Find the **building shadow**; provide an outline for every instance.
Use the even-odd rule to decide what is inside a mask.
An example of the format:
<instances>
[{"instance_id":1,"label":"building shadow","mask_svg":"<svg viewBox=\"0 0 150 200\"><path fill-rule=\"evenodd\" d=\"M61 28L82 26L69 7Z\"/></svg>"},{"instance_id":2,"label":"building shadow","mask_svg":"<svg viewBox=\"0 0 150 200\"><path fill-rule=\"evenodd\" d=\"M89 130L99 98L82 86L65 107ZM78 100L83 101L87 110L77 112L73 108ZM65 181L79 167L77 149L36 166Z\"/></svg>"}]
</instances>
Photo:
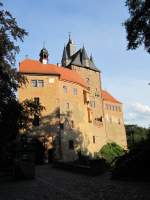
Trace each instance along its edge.
<instances>
[{"instance_id":1,"label":"building shadow","mask_svg":"<svg viewBox=\"0 0 150 200\"><path fill-rule=\"evenodd\" d=\"M89 155L88 149L89 141L87 135L83 134L79 127L75 126L73 121L72 120L72 112L70 111L64 112L66 113L61 113L59 107L57 107L53 112L45 116L41 117L39 126L33 126L30 133L32 136L42 142L45 149L45 154L47 158L47 159L50 163L54 160L73 161L78 159L81 154L85 155Z\"/></svg>"}]
</instances>

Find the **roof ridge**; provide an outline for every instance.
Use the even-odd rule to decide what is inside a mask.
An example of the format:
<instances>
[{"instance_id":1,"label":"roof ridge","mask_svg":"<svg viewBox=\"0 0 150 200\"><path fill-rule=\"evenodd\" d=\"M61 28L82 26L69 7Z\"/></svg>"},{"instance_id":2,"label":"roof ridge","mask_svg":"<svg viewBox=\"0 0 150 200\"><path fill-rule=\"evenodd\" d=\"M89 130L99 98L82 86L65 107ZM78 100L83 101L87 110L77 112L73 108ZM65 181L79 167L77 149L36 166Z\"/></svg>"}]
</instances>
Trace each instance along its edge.
<instances>
[{"instance_id":1,"label":"roof ridge","mask_svg":"<svg viewBox=\"0 0 150 200\"><path fill-rule=\"evenodd\" d=\"M19 70L21 73L32 74L53 74L60 75L60 79L68 81L78 84L87 88L87 86L84 80L80 75L80 74L76 72L73 70L66 68L58 66L54 64L43 64L40 62L36 60L27 60L27 59L20 62L19 66Z\"/></svg>"}]
</instances>

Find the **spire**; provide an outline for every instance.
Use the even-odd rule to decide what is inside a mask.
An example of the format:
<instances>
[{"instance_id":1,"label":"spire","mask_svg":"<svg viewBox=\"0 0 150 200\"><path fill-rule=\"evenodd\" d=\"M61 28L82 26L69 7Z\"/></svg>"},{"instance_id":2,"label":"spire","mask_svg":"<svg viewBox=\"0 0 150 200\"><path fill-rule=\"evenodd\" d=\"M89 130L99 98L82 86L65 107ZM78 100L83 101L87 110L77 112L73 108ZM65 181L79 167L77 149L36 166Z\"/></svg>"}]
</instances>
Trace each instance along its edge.
<instances>
[{"instance_id":1,"label":"spire","mask_svg":"<svg viewBox=\"0 0 150 200\"><path fill-rule=\"evenodd\" d=\"M72 39L71 40L71 36L69 32L69 38L68 42L66 46L66 51L69 58L76 52L76 47Z\"/></svg>"},{"instance_id":2,"label":"spire","mask_svg":"<svg viewBox=\"0 0 150 200\"><path fill-rule=\"evenodd\" d=\"M89 67L89 58L85 49L84 45L83 45L81 59L83 67L84 66Z\"/></svg>"},{"instance_id":3,"label":"spire","mask_svg":"<svg viewBox=\"0 0 150 200\"><path fill-rule=\"evenodd\" d=\"M94 63L92 53L91 53L90 57L90 61L93 63Z\"/></svg>"},{"instance_id":4,"label":"spire","mask_svg":"<svg viewBox=\"0 0 150 200\"><path fill-rule=\"evenodd\" d=\"M89 59L86 51L84 46L83 44L82 53L82 59L84 60L88 60Z\"/></svg>"},{"instance_id":5,"label":"spire","mask_svg":"<svg viewBox=\"0 0 150 200\"><path fill-rule=\"evenodd\" d=\"M68 32L69 36L69 41L71 44L71 32Z\"/></svg>"},{"instance_id":6,"label":"spire","mask_svg":"<svg viewBox=\"0 0 150 200\"><path fill-rule=\"evenodd\" d=\"M63 56L62 57L62 61L61 59L62 66L66 66L68 63L69 58L68 57L65 45L64 44Z\"/></svg>"}]
</instances>

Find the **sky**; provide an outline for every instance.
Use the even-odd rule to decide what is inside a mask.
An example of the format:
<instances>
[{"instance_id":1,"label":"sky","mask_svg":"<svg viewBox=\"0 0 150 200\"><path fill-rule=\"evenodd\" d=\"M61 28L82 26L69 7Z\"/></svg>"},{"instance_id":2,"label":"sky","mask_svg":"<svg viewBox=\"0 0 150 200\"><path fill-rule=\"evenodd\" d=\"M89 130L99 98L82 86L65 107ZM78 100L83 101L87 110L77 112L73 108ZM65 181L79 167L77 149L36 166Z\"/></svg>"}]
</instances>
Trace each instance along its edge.
<instances>
[{"instance_id":1,"label":"sky","mask_svg":"<svg viewBox=\"0 0 150 200\"><path fill-rule=\"evenodd\" d=\"M150 85L147 84L150 82L150 55L145 51L143 47L133 51L127 51L127 44L125 28L124 28L123 23L129 16L127 7L125 5L125 0L74 0L22 0L3 0L4 8L10 11L13 16L21 27L26 29L29 35L25 38L23 43L19 42L20 52L16 58L16 68L19 64L19 62L27 57L33 59L39 59L39 53L43 46L43 41L49 53L49 63L60 63L61 58L64 45L68 40L68 33L71 32L71 37L77 45L77 48L81 48L84 45L89 55L92 53L96 66L100 69L102 80L102 87L123 103L125 124L136 124L147 128L150 124Z\"/></svg>"}]
</instances>

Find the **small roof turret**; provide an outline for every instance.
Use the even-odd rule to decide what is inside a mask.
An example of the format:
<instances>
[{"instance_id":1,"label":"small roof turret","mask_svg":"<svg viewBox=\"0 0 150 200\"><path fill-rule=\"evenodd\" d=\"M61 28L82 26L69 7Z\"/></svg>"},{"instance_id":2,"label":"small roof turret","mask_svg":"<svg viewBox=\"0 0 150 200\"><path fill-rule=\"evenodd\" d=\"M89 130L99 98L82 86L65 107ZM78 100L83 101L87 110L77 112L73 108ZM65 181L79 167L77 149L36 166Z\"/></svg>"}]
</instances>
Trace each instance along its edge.
<instances>
[{"instance_id":1,"label":"small roof turret","mask_svg":"<svg viewBox=\"0 0 150 200\"><path fill-rule=\"evenodd\" d=\"M39 61L43 63L43 64L47 64L48 62L48 54L49 56L48 51L46 48L42 48L39 55L40 57Z\"/></svg>"}]
</instances>

